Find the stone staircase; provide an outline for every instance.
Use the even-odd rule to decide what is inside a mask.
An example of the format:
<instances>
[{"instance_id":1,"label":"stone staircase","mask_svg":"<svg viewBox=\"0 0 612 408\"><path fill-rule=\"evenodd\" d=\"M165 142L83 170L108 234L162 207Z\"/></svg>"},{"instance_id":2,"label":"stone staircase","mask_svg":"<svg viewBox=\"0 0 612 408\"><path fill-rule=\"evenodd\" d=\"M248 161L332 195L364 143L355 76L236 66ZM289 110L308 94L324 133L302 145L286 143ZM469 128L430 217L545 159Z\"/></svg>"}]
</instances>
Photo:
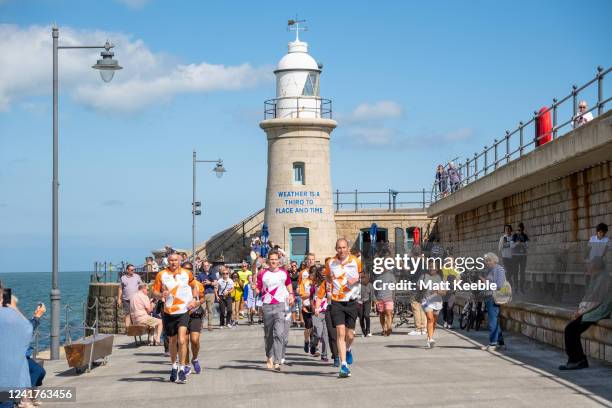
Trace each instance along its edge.
<instances>
[{"instance_id":1,"label":"stone staircase","mask_svg":"<svg viewBox=\"0 0 612 408\"><path fill-rule=\"evenodd\" d=\"M248 258L252 237L260 236L264 218L264 209L261 209L230 227L211 236L208 240L196 247L196 254L202 257L213 261L222 257L225 262L230 263L236 263Z\"/></svg>"}]
</instances>

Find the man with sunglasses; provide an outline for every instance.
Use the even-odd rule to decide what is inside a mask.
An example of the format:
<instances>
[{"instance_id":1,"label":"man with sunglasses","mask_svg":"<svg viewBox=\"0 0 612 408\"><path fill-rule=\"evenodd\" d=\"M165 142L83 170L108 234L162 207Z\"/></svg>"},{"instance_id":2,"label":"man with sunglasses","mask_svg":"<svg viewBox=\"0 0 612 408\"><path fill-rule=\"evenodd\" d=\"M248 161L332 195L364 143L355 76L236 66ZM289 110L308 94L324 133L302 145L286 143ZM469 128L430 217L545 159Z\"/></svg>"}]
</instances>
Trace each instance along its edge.
<instances>
[{"instance_id":1,"label":"man with sunglasses","mask_svg":"<svg viewBox=\"0 0 612 408\"><path fill-rule=\"evenodd\" d=\"M577 114L573 117L572 122L573 128L577 128L594 119L591 111L587 111L588 107L587 102L583 100L579 102L578 110Z\"/></svg>"}]
</instances>

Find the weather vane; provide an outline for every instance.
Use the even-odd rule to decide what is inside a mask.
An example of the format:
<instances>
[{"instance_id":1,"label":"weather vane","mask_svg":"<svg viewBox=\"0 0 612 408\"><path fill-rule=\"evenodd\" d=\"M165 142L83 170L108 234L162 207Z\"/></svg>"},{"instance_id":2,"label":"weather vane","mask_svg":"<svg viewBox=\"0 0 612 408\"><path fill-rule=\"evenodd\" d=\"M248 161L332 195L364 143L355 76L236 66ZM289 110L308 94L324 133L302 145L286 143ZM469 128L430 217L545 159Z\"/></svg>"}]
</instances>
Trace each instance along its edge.
<instances>
[{"instance_id":1,"label":"weather vane","mask_svg":"<svg viewBox=\"0 0 612 408\"><path fill-rule=\"evenodd\" d=\"M296 42L300 41L299 40L299 31L307 31L308 27L305 25L306 21L305 19L301 20L299 20L297 14L296 15L295 19L292 19L288 20L288 25L287 30L290 31L295 31L296 33ZM304 25L300 26L301 22Z\"/></svg>"}]
</instances>

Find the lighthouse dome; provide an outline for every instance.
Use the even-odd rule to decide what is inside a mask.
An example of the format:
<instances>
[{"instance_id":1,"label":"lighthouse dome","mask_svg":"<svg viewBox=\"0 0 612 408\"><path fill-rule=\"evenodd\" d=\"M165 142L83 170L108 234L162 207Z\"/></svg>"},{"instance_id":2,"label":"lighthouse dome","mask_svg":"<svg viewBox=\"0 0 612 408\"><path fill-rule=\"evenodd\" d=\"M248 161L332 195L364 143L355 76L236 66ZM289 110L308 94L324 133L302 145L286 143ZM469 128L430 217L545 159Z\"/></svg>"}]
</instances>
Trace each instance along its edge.
<instances>
[{"instance_id":1,"label":"lighthouse dome","mask_svg":"<svg viewBox=\"0 0 612 408\"><path fill-rule=\"evenodd\" d=\"M288 46L288 53L279 61L276 71L293 70L313 70L320 71L320 70L316 61L312 56L308 54L308 43L297 40L299 41L290 42Z\"/></svg>"}]
</instances>

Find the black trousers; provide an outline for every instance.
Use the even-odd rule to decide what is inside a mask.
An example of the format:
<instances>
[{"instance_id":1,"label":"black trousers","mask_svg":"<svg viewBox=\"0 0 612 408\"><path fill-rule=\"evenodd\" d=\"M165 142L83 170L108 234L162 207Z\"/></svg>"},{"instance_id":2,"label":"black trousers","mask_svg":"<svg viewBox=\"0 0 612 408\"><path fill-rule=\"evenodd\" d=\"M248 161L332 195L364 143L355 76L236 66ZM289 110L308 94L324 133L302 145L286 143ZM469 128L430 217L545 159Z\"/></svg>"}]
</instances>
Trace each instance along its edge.
<instances>
[{"instance_id":1,"label":"black trousers","mask_svg":"<svg viewBox=\"0 0 612 408\"><path fill-rule=\"evenodd\" d=\"M447 301L443 301L442 313L442 317L443 321L444 322L450 325L452 325L454 320L454 313L453 309L454 305L449 306L449 302Z\"/></svg>"},{"instance_id":2,"label":"black trousers","mask_svg":"<svg viewBox=\"0 0 612 408\"><path fill-rule=\"evenodd\" d=\"M327 330L328 334L329 346L331 350L332 358L335 358L339 356L338 351L336 330L333 326L331 315L331 306L332 305L328 304L325 314L325 318Z\"/></svg>"},{"instance_id":3,"label":"black trousers","mask_svg":"<svg viewBox=\"0 0 612 408\"><path fill-rule=\"evenodd\" d=\"M506 272L506 278L510 283L512 287L518 290L518 282L517 269L518 263L516 259L512 258L502 258L502 264Z\"/></svg>"},{"instance_id":4,"label":"black trousers","mask_svg":"<svg viewBox=\"0 0 612 408\"><path fill-rule=\"evenodd\" d=\"M232 318L232 299L231 295L226 297L222 297L219 299L220 315L220 326L230 325Z\"/></svg>"},{"instance_id":5,"label":"black trousers","mask_svg":"<svg viewBox=\"0 0 612 408\"><path fill-rule=\"evenodd\" d=\"M580 339L582 333L588 329L595 322L582 322L582 315L576 319L571 321L565 328L564 334L565 346L565 350L568 357L568 363L576 363L586 359L586 355L584 353Z\"/></svg>"},{"instance_id":6,"label":"black trousers","mask_svg":"<svg viewBox=\"0 0 612 408\"><path fill-rule=\"evenodd\" d=\"M370 321L371 299L362 303L358 304L358 316L361 329L364 336L370 333Z\"/></svg>"}]
</instances>

